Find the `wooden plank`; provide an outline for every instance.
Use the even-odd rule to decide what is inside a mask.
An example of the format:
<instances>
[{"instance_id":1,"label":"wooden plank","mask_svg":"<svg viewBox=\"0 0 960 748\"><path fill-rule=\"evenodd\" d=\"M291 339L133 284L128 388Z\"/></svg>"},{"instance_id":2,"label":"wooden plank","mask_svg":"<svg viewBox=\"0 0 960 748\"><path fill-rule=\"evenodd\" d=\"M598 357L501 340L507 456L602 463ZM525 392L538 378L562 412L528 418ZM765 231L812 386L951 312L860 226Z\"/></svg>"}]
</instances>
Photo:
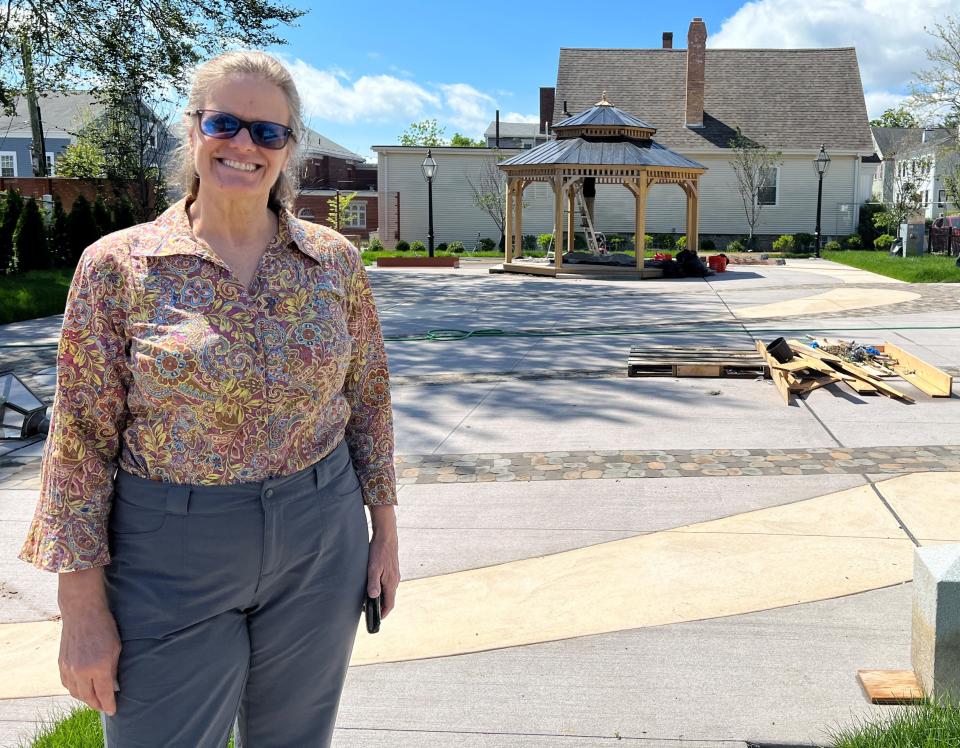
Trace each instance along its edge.
<instances>
[{"instance_id":1,"label":"wooden plank","mask_svg":"<svg viewBox=\"0 0 960 748\"><path fill-rule=\"evenodd\" d=\"M896 364L891 366L893 371L925 393L934 397L951 397L953 382L951 375L893 344L884 343L882 348L884 352L896 360Z\"/></svg>"},{"instance_id":2,"label":"wooden plank","mask_svg":"<svg viewBox=\"0 0 960 748\"><path fill-rule=\"evenodd\" d=\"M723 374L723 367L718 365L694 364L678 364L674 366L675 377L721 377Z\"/></svg>"},{"instance_id":3,"label":"wooden plank","mask_svg":"<svg viewBox=\"0 0 960 748\"><path fill-rule=\"evenodd\" d=\"M838 357L820 350L809 347L796 340L789 340L788 342L796 353L830 363L834 364L845 373L849 374L870 384L882 393L909 403L915 402L911 397L866 372L856 365L842 360Z\"/></svg>"},{"instance_id":4,"label":"wooden plank","mask_svg":"<svg viewBox=\"0 0 960 748\"><path fill-rule=\"evenodd\" d=\"M858 678L867 696L872 703L889 705L902 704L916 704L924 700L924 693L914 672L910 670L857 670Z\"/></svg>"},{"instance_id":5,"label":"wooden plank","mask_svg":"<svg viewBox=\"0 0 960 748\"><path fill-rule=\"evenodd\" d=\"M770 374L773 381L785 402L788 406L792 404L791 399L790 387L787 381L787 375L782 371L772 367L777 362L767 352L765 344L761 341L757 340L756 345L758 351L770 368Z\"/></svg>"}]
</instances>

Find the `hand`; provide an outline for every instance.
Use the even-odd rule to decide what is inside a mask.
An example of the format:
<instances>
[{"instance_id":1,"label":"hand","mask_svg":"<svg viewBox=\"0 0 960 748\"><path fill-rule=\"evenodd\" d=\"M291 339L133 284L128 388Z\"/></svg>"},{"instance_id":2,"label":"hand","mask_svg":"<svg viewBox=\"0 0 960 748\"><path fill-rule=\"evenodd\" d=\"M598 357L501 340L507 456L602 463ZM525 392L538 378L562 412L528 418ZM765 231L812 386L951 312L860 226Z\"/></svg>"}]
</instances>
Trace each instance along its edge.
<instances>
[{"instance_id":1,"label":"hand","mask_svg":"<svg viewBox=\"0 0 960 748\"><path fill-rule=\"evenodd\" d=\"M375 599L383 591L384 599L381 609L381 618L385 619L395 605L396 591L400 581L397 528L393 506L371 506L370 510L373 523L373 534L369 548L367 594Z\"/></svg>"},{"instance_id":2,"label":"hand","mask_svg":"<svg viewBox=\"0 0 960 748\"><path fill-rule=\"evenodd\" d=\"M106 603L101 568L60 574L60 605L63 623L61 635L59 662L61 681L72 695L94 709L112 716L117 712L114 688L121 645L114 619Z\"/></svg>"}]
</instances>

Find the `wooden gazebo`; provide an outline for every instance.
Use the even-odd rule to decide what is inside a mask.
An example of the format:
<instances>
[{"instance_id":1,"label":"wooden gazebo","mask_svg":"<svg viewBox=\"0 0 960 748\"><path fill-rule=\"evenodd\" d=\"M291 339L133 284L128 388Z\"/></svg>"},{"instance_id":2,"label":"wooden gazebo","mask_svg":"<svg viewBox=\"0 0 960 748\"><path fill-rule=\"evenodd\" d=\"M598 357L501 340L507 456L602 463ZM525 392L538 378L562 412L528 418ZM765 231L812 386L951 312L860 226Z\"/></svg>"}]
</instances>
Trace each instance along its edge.
<instances>
[{"instance_id":1,"label":"wooden gazebo","mask_svg":"<svg viewBox=\"0 0 960 748\"><path fill-rule=\"evenodd\" d=\"M704 166L670 150L653 140L656 127L611 105L604 92L600 101L593 107L554 124L555 139L505 160L498 165L507 176L504 271L555 276L564 271L563 254L574 249L575 219L578 212L591 215L583 220L592 233L592 206L583 199L585 186L592 193L595 184L623 184L635 197L636 235L636 269L599 264L578 263L567 268L577 273L627 271L630 275L642 277L645 245L645 213L649 190L656 183L678 184L687 195L687 247L697 248L699 179L706 170ZM554 261L553 266L515 260L522 254L523 220L523 192L533 182L549 182L554 194ZM564 209L568 213L565 227Z\"/></svg>"}]
</instances>

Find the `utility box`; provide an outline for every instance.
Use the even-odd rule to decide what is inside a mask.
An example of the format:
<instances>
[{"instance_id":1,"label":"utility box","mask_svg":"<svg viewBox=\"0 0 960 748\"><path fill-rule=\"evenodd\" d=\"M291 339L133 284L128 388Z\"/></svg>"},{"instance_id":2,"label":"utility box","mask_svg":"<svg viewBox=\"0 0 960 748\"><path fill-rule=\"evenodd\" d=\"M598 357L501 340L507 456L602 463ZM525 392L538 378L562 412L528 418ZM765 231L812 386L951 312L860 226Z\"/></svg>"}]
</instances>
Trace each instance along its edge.
<instances>
[{"instance_id":1,"label":"utility box","mask_svg":"<svg viewBox=\"0 0 960 748\"><path fill-rule=\"evenodd\" d=\"M919 256L924 254L926 237L925 223L905 223L900 225L900 233L902 250L901 254L904 256Z\"/></svg>"}]
</instances>

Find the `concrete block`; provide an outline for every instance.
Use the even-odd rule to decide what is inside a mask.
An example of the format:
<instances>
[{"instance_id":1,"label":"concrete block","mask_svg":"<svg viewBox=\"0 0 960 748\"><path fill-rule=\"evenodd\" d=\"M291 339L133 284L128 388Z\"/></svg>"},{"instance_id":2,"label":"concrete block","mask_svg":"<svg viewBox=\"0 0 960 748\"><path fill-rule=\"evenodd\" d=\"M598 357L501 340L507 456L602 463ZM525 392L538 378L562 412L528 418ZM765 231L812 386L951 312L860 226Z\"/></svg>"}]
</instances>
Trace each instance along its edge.
<instances>
[{"instance_id":1,"label":"concrete block","mask_svg":"<svg viewBox=\"0 0 960 748\"><path fill-rule=\"evenodd\" d=\"M914 671L924 691L928 696L936 698L947 694L960 695L960 543L932 547L918 548L915 552L911 658Z\"/></svg>"}]
</instances>

